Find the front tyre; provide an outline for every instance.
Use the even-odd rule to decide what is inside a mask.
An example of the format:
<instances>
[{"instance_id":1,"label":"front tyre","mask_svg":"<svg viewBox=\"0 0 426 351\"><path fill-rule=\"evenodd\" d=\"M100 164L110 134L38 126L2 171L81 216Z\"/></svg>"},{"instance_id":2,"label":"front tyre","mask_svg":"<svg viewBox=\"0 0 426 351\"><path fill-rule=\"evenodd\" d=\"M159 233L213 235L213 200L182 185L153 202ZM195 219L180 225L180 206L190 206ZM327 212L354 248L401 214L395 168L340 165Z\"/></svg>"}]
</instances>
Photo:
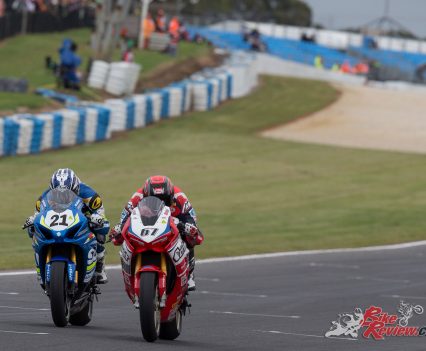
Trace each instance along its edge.
<instances>
[{"instance_id":1,"label":"front tyre","mask_svg":"<svg viewBox=\"0 0 426 351\"><path fill-rule=\"evenodd\" d=\"M178 310L175 319L169 322L167 322L161 323L161 325L159 337L162 339L169 340L174 340L180 335L182 327L182 314L181 310Z\"/></svg>"},{"instance_id":2,"label":"front tyre","mask_svg":"<svg viewBox=\"0 0 426 351\"><path fill-rule=\"evenodd\" d=\"M89 298L84 308L80 311L70 316L69 321L70 324L77 326L84 326L88 324L91 321L93 309L93 299Z\"/></svg>"},{"instance_id":3,"label":"front tyre","mask_svg":"<svg viewBox=\"0 0 426 351\"><path fill-rule=\"evenodd\" d=\"M54 324L58 327L65 327L68 323L69 318L70 302L67 296L67 286L66 263L64 262L56 261L51 264L51 270L50 289L49 287L51 310L52 317Z\"/></svg>"},{"instance_id":4,"label":"front tyre","mask_svg":"<svg viewBox=\"0 0 426 351\"><path fill-rule=\"evenodd\" d=\"M161 315L160 313L158 291L157 276L156 272L142 272L140 280L140 293L139 300L140 306L139 310L140 316L141 329L144 339L149 342L154 342L158 338L160 331L160 321Z\"/></svg>"}]
</instances>

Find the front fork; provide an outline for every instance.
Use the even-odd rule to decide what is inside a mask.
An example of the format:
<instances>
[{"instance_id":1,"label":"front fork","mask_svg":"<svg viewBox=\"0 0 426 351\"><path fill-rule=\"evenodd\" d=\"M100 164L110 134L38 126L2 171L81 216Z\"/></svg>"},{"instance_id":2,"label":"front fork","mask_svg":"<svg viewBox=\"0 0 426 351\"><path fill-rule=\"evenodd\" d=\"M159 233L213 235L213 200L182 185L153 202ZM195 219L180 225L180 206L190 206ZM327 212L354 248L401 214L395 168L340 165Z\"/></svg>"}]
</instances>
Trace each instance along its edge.
<instances>
[{"instance_id":1,"label":"front fork","mask_svg":"<svg viewBox=\"0 0 426 351\"><path fill-rule=\"evenodd\" d=\"M75 290L76 285L78 285L78 272L76 268L77 264L76 260L77 260L75 248L74 246L71 246L71 251L67 261L66 260L67 268L67 273L68 281L70 285L70 291L73 293ZM47 252L45 266L45 285L48 286L50 282L51 264L54 260L59 260L54 257L52 258L52 248L50 245ZM46 293L49 289L45 289ZM63 260L64 258L59 259Z\"/></svg>"},{"instance_id":2,"label":"front fork","mask_svg":"<svg viewBox=\"0 0 426 351\"><path fill-rule=\"evenodd\" d=\"M157 267L152 265L142 266L142 252L136 257L135 270L134 289L136 297L138 298L140 294L139 287L140 289L140 277L142 272L156 272L158 275L158 287L160 299L160 308L165 307L167 297L166 292L167 270L167 266L165 254L161 252L161 267Z\"/></svg>"}]
</instances>

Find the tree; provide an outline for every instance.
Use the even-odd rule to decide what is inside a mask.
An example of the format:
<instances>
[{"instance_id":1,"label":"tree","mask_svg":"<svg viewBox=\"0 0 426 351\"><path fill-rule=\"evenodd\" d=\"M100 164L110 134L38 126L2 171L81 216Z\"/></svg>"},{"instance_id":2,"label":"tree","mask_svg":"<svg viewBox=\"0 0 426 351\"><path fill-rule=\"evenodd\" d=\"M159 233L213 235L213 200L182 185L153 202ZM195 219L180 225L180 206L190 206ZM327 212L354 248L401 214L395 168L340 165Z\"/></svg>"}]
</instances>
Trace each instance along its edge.
<instances>
[{"instance_id":1,"label":"tree","mask_svg":"<svg viewBox=\"0 0 426 351\"><path fill-rule=\"evenodd\" d=\"M95 57L103 60L110 61L119 39L120 31L124 22L129 15L131 0L103 0L97 4L96 13L96 27L94 35L93 45L95 53Z\"/></svg>"},{"instance_id":2,"label":"tree","mask_svg":"<svg viewBox=\"0 0 426 351\"><path fill-rule=\"evenodd\" d=\"M247 20L267 21L271 21L282 24L286 24L302 26L311 26L312 12L309 6L301 0L217 0L213 1L209 0L201 0L196 4L192 4L190 0L183 0L183 13L187 14L200 16L204 15L237 18L243 18Z\"/></svg>"}]
</instances>

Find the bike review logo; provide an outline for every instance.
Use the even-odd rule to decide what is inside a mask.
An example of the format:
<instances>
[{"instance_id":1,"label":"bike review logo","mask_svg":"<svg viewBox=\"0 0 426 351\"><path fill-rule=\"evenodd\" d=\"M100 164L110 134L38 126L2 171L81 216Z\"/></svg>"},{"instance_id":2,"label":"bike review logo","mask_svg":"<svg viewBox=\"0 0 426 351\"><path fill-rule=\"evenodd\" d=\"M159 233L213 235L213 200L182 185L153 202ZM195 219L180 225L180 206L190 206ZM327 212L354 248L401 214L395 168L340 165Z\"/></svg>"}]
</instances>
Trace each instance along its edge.
<instances>
[{"instance_id":1,"label":"bike review logo","mask_svg":"<svg viewBox=\"0 0 426 351\"><path fill-rule=\"evenodd\" d=\"M332 322L332 327L324 334L327 338L348 336L355 339L361 334L364 338L371 338L377 340L382 340L386 337L421 336L426 336L426 326L421 327L408 325L410 319L416 314L423 314L424 308L420 305L414 305L401 301L398 307L398 314L390 314L386 312L379 306L371 306L364 311L360 308L355 308L354 313L343 313L338 315L338 319Z\"/></svg>"}]
</instances>

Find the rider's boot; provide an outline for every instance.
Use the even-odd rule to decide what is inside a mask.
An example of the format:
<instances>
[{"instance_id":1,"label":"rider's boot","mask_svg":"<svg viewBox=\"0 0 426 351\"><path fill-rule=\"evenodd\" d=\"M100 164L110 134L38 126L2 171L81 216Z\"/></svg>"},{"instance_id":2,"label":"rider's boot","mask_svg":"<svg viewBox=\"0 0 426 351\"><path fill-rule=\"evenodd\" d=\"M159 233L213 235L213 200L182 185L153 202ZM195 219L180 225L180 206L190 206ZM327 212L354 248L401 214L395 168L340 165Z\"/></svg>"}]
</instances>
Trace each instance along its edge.
<instances>
[{"instance_id":1,"label":"rider's boot","mask_svg":"<svg viewBox=\"0 0 426 351\"><path fill-rule=\"evenodd\" d=\"M195 261L194 248L190 248L189 251L189 266L190 272L188 280L188 291L194 291L196 290L196 286L194 277Z\"/></svg>"},{"instance_id":2,"label":"rider's boot","mask_svg":"<svg viewBox=\"0 0 426 351\"><path fill-rule=\"evenodd\" d=\"M97 284L106 284L108 281L107 276L105 270L105 249L102 250L102 251L97 254L96 273L95 271Z\"/></svg>"}]
</instances>

